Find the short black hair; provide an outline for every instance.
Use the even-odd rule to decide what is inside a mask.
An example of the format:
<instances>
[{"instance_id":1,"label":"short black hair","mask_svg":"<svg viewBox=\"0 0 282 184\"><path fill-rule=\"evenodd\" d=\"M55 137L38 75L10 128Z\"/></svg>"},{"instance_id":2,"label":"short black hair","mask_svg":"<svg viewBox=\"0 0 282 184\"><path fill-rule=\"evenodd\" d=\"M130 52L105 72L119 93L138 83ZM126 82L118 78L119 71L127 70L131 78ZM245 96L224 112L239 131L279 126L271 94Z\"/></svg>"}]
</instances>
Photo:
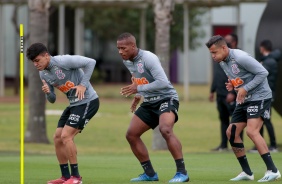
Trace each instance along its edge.
<instances>
[{"instance_id":1,"label":"short black hair","mask_svg":"<svg viewBox=\"0 0 282 184\"><path fill-rule=\"evenodd\" d=\"M33 44L27 49L26 54L27 58L32 61L33 60L39 55L42 54L47 53L45 52L49 53L47 48L44 44L40 43L35 43Z\"/></svg>"},{"instance_id":2,"label":"short black hair","mask_svg":"<svg viewBox=\"0 0 282 184\"><path fill-rule=\"evenodd\" d=\"M260 46L264 48L264 49L268 51L272 51L272 42L269 40L263 40L260 44Z\"/></svg>"},{"instance_id":3,"label":"short black hair","mask_svg":"<svg viewBox=\"0 0 282 184\"><path fill-rule=\"evenodd\" d=\"M206 45L209 49L212 45L216 44L214 45L221 44L225 44L226 46L226 41L225 40L222 36L218 35L214 35L216 36L212 36L208 42L207 41Z\"/></svg>"},{"instance_id":4,"label":"short black hair","mask_svg":"<svg viewBox=\"0 0 282 184\"><path fill-rule=\"evenodd\" d=\"M125 33L120 34L117 39L117 40L121 40L126 39L130 37L134 37L131 33L127 32L123 32Z\"/></svg>"}]
</instances>

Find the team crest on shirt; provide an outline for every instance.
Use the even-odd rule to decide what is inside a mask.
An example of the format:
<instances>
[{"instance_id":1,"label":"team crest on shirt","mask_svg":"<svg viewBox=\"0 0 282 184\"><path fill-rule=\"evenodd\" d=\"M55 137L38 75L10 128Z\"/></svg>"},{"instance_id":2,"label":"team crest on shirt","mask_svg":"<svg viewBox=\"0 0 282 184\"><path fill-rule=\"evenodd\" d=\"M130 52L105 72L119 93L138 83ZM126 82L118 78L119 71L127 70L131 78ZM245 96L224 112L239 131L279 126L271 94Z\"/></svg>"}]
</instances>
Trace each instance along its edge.
<instances>
[{"instance_id":1,"label":"team crest on shirt","mask_svg":"<svg viewBox=\"0 0 282 184\"><path fill-rule=\"evenodd\" d=\"M140 61L138 64L137 62L137 69L139 73L144 73L144 70L143 65Z\"/></svg>"},{"instance_id":2,"label":"team crest on shirt","mask_svg":"<svg viewBox=\"0 0 282 184\"><path fill-rule=\"evenodd\" d=\"M64 79L65 78L65 74L61 71L63 70L56 70L56 72L55 72L59 80L60 79Z\"/></svg>"},{"instance_id":3,"label":"team crest on shirt","mask_svg":"<svg viewBox=\"0 0 282 184\"><path fill-rule=\"evenodd\" d=\"M231 67L232 69L232 73L237 74L240 72L240 71L237 64L232 64Z\"/></svg>"}]
</instances>

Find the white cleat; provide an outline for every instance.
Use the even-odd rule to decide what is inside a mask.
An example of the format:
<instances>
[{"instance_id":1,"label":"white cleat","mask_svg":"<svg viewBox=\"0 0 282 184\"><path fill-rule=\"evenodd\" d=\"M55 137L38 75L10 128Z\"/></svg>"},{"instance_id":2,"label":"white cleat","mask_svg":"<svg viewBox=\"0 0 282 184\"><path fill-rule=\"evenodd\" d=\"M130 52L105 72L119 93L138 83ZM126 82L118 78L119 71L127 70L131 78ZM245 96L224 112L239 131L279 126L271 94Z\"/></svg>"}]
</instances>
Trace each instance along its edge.
<instances>
[{"instance_id":1,"label":"white cleat","mask_svg":"<svg viewBox=\"0 0 282 184\"><path fill-rule=\"evenodd\" d=\"M264 177L257 181L260 182L266 182L273 181L277 180L281 178L281 175L278 169L276 173L275 173L270 170L268 170L267 172L266 170Z\"/></svg>"},{"instance_id":2,"label":"white cleat","mask_svg":"<svg viewBox=\"0 0 282 184\"><path fill-rule=\"evenodd\" d=\"M234 178L230 179L230 181L235 181L250 180L254 180L254 174L250 175L246 174L243 170L239 175Z\"/></svg>"}]
</instances>

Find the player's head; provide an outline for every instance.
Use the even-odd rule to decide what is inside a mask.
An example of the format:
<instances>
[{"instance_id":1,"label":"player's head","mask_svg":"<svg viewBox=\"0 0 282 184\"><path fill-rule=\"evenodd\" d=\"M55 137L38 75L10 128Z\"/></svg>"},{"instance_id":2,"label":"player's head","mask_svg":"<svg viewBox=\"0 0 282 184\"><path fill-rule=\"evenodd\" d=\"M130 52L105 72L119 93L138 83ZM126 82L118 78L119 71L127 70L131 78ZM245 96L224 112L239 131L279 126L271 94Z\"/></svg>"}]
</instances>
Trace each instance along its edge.
<instances>
[{"instance_id":1,"label":"player's head","mask_svg":"<svg viewBox=\"0 0 282 184\"><path fill-rule=\"evenodd\" d=\"M50 61L50 56L47 48L44 44L40 43L34 43L27 49L26 54L27 58L32 61L35 67L39 70L44 70L48 65Z\"/></svg>"},{"instance_id":2,"label":"player's head","mask_svg":"<svg viewBox=\"0 0 282 184\"><path fill-rule=\"evenodd\" d=\"M117 46L119 53L121 56L123 60L133 60L133 58L137 55L138 51L138 49L136 45L136 40L134 36L130 33L125 32L118 36L117 41Z\"/></svg>"},{"instance_id":3,"label":"player's head","mask_svg":"<svg viewBox=\"0 0 282 184\"><path fill-rule=\"evenodd\" d=\"M260 53L264 55L269 54L272 50L272 42L269 40L263 40L260 44Z\"/></svg>"},{"instance_id":4,"label":"player's head","mask_svg":"<svg viewBox=\"0 0 282 184\"><path fill-rule=\"evenodd\" d=\"M232 33L231 34L227 34L224 38L226 42L228 47L232 49L237 49L238 41L238 36L236 34Z\"/></svg>"},{"instance_id":5,"label":"player's head","mask_svg":"<svg viewBox=\"0 0 282 184\"><path fill-rule=\"evenodd\" d=\"M211 37L209 41L206 44L207 48L208 47L212 57L214 61L219 62L224 61L222 60L226 59L229 54L229 47L228 49L227 44L223 37L219 35L218 35Z\"/></svg>"}]
</instances>

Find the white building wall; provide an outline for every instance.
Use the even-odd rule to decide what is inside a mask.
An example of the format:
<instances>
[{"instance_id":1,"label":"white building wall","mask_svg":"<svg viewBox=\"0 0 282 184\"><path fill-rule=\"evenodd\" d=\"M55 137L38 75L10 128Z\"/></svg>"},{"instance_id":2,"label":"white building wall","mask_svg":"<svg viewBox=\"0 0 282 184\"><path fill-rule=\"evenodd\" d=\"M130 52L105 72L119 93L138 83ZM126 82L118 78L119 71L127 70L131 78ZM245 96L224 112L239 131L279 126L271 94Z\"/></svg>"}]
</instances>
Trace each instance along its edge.
<instances>
[{"instance_id":1,"label":"white building wall","mask_svg":"<svg viewBox=\"0 0 282 184\"><path fill-rule=\"evenodd\" d=\"M189 79L191 84L211 83L212 77L212 61L208 50L205 45L205 44L209 39L212 35L212 25L223 25L236 26L239 18L240 23L241 27L241 34L238 35L239 39L239 47L254 56L255 44L256 33L260 19L264 10L266 6L266 3L241 3L239 7L239 11L240 15L238 16L237 7L226 6L211 8L209 12L202 16L203 26L202 28L207 32L205 37L199 40L202 45L195 50L189 52ZM178 64L178 81L183 84L183 72L185 72L183 66L182 53L180 53Z\"/></svg>"},{"instance_id":2,"label":"white building wall","mask_svg":"<svg viewBox=\"0 0 282 184\"><path fill-rule=\"evenodd\" d=\"M14 25L12 22L12 18L14 11L14 5L3 5L3 16L4 16L3 20L4 22L2 26L3 26L4 33L3 31L4 51L4 58L5 76L8 77L14 77L16 74L16 68L19 61L20 39L19 33L17 33ZM27 18L28 14L27 6L25 5L18 8L18 25L17 25L19 28L19 24L24 24L24 33L27 34L28 32L28 27L27 22L28 22ZM27 40L24 40L24 48L26 48L27 42ZM25 61L25 66L27 66L26 63Z\"/></svg>"}]
</instances>

